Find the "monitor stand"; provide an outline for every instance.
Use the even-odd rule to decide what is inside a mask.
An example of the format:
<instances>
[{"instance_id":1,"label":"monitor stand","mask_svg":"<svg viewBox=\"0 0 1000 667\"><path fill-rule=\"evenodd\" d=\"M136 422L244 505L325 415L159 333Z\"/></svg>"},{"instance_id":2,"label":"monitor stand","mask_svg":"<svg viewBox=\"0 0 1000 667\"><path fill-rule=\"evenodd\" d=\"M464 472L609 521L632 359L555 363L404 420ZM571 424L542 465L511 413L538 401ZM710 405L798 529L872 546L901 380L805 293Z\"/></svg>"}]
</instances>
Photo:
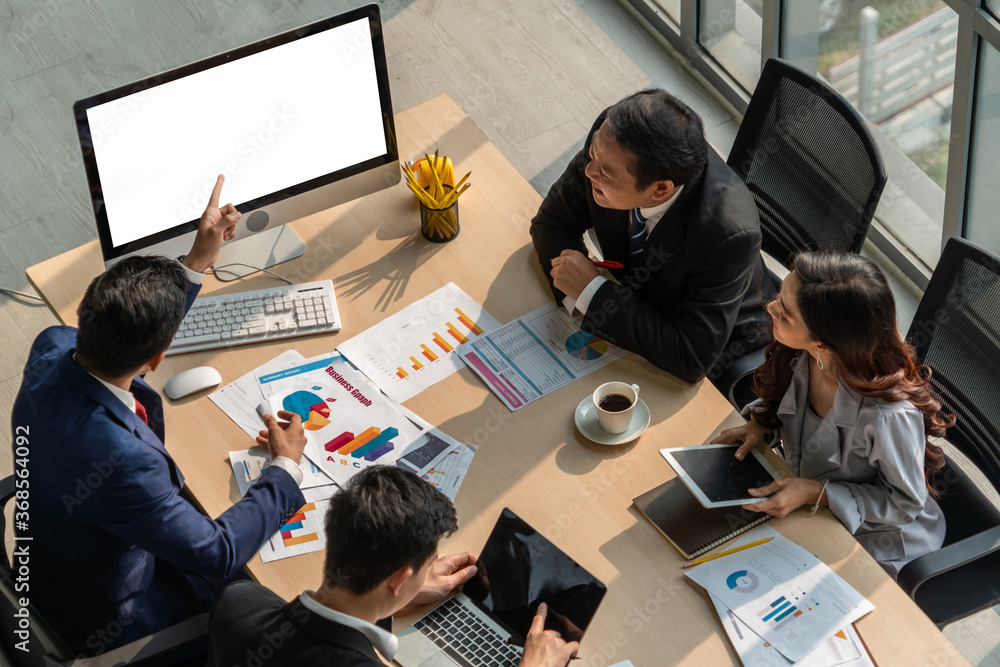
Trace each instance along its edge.
<instances>
[{"instance_id":1,"label":"monitor stand","mask_svg":"<svg viewBox=\"0 0 1000 667\"><path fill-rule=\"evenodd\" d=\"M288 225L281 225L223 245L215 265L215 275L219 280L227 282L238 279L300 256L305 253L306 245Z\"/></svg>"}]
</instances>

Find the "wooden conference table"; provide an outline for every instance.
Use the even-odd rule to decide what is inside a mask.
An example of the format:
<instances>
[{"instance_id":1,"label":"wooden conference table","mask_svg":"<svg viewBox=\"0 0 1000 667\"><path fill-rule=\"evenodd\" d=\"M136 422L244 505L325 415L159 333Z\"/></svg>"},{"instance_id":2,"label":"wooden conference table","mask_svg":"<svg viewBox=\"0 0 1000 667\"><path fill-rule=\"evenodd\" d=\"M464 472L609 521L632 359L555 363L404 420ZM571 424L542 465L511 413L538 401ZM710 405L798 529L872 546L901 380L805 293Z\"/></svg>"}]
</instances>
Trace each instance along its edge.
<instances>
[{"instance_id":1,"label":"wooden conference table","mask_svg":"<svg viewBox=\"0 0 1000 667\"><path fill-rule=\"evenodd\" d=\"M672 664L713 665L739 662L705 593L682 576L682 558L631 506L632 499L674 475L657 448L700 444L741 419L710 383L686 385L632 354L513 413L467 368L408 401L405 405L458 440L480 445L456 501L460 530L441 545L441 554L467 550L478 553L503 506L510 507L608 585L608 594L583 642L578 665L605 666L628 658L638 667ZM552 300L528 236L528 223L541 200L537 193L451 99L443 95L396 115L401 157L412 159L437 148L454 160L459 175L471 170L473 187L460 201L461 235L450 243L436 246L418 237L418 206L404 184L292 223L308 247L305 255L274 270L297 282L333 279L344 329L340 333L168 357L159 370L145 377L157 391L177 372L200 365L214 366L227 384L292 346L307 357L323 353L452 280L501 322L507 322ZM833 517L824 513L811 517L801 510L770 525L814 553L874 603L876 609L855 626L879 664L967 664L961 655ZM165 400L167 445L185 475L191 492L209 516L217 516L239 499L227 451L250 447L249 438L202 393L180 401ZM613 379L637 383L652 415L650 427L637 441L621 447L595 446L575 430L573 410L597 385ZM75 324L75 308L88 281L104 269L96 241L29 268L26 274L64 323ZM257 556L248 566L254 577L286 599L321 584L322 552L318 552L263 565ZM276 279L260 275L237 283L221 283L207 276L202 293L231 292L274 286Z\"/></svg>"}]
</instances>

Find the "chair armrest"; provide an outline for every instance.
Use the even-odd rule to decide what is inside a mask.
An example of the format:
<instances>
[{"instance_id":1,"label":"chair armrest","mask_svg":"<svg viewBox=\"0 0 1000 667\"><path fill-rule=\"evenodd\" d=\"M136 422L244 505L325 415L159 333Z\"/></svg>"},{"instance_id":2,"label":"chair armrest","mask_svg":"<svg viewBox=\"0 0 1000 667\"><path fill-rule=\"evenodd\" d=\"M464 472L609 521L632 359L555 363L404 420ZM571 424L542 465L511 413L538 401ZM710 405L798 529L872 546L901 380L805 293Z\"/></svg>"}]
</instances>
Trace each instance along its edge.
<instances>
[{"instance_id":1,"label":"chair armrest","mask_svg":"<svg viewBox=\"0 0 1000 667\"><path fill-rule=\"evenodd\" d=\"M907 563L899 572L897 582L910 597L919 603L927 614L940 626L991 605L1000 597L1000 590L997 586L1000 580L1000 526L995 526L980 533L941 548ZM953 609L945 602L944 597L956 597ZM928 602L933 601L934 609L929 609L922 602L925 597ZM985 595L969 594L973 590L978 590ZM971 581L959 581L966 577Z\"/></svg>"},{"instance_id":2,"label":"chair armrest","mask_svg":"<svg viewBox=\"0 0 1000 667\"><path fill-rule=\"evenodd\" d=\"M194 658L207 655L209 647L208 635L210 614L206 612L98 656L87 658L79 658L69 663L70 667L111 667L121 664L151 666L159 664L175 664L178 660Z\"/></svg>"},{"instance_id":3,"label":"chair armrest","mask_svg":"<svg viewBox=\"0 0 1000 667\"><path fill-rule=\"evenodd\" d=\"M750 375L765 362L765 348L762 347L752 351L746 355L735 359L728 363L721 361L717 365L718 371L714 367L709 375L713 384L737 410L741 410L744 406L738 405L732 392L740 380Z\"/></svg>"}]
</instances>

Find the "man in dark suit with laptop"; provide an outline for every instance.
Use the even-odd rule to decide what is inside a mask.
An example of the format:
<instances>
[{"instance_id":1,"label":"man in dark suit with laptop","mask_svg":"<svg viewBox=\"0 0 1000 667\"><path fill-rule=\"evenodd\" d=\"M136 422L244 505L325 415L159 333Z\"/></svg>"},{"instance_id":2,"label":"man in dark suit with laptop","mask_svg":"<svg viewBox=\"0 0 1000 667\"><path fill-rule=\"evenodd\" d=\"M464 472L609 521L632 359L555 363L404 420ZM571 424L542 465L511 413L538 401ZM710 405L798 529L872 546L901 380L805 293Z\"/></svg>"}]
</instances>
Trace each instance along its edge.
<instances>
[{"instance_id":1,"label":"man in dark suit with laptop","mask_svg":"<svg viewBox=\"0 0 1000 667\"><path fill-rule=\"evenodd\" d=\"M258 440L275 458L242 500L213 521L192 504L183 489L184 477L166 449L162 400L141 376L158 368L182 319L198 293L203 272L215 262L223 240L230 238L240 215L232 205L218 206L223 180L220 176L199 224L192 250L181 262L163 257L131 257L120 261L90 283L78 310L78 328L59 326L44 330L33 343L12 413L15 444L29 446L30 521L15 528L31 552L31 601L73 653L96 655L210 609L219 591L232 579L246 576L241 568L304 500L298 486L305 436L297 415L284 430L269 414Z\"/></svg>"},{"instance_id":2,"label":"man in dark suit with laptop","mask_svg":"<svg viewBox=\"0 0 1000 667\"><path fill-rule=\"evenodd\" d=\"M763 264L760 256L761 234L756 206L747 187L706 142L701 119L687 106L663 90L646 90L628 96L605 111L596 119L584 146L550 190L530 225L534 246L558 302L583 317L582 329L643 357L686 382L695 382L708 375L724 353L737 357L764 344L758 339L767 316L762 304ZM593 229L605 260L623 265L610 270L617 283L602 277L588 256L582 235Z\"/></svg>"},{"instance_id":3,"label":"man in dark suit with laptop","mask_svg":"<svg viewBox=\"0 0 1000 667\"><path fill-rule=\"evenodd\" d=\"M426 605L442 600L477 574L476 559L471 553L437 557L438 542L457 528L456 512L447 497L409 471L387 466L372 466L355 475L343 489L332 497L326 520L328 542L323 581L317 591L306 591L289 604L266 588L248 581L235 582L226 588L213 611L210 624L212 651L208 664L223 667L239 664L318 664L382 667L376 651L390 661L397 654L398 638L391 633L391 616L406 607ZM526 640L520 667L565 667L578 648L578 642L566 642L553 631L544 629L546 610L544 604L534 619Z\"/></svg>"}]
</instances>

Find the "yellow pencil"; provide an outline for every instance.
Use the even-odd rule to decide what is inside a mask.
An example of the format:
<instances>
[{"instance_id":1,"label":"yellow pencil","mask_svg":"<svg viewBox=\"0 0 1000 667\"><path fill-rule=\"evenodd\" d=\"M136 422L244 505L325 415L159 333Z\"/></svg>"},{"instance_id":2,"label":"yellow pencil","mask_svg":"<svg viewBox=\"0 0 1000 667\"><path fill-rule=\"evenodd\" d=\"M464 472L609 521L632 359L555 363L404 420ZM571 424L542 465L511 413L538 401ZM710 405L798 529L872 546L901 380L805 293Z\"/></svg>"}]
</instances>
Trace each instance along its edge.
<instances>
[{"instance_id":1,"label":"yellow pencil","mask_svg":"<svg viewBox=\"0 0 1000 667\"><path fill-rule=\"evenodd\" d=\"M751 547L766 543L772 540L772 537L768 537L751 543L730 549L717 554L697 559L692 561L686 562L683 566L684 569L724 556L747 549Z\"/></svg>"},{"instance_id":2,"label":"yellow pencil","mask_svg":"<svg viewBox=\"0 0 1000 667\"><path fill-rule=\"evenodd\" d=\"M458 192L459 190L471 174L471 171L461 178L459 182L452 187L448 194L446 194L443 201L448 200L452 193ZM459 195L455 195L456 197Z\"/></svg>"},{"instance_id":3,"label":"yellow pencil","mask_svg":"<svg viewBox=\"0 0 1000 667\"><path fill-rule=\"evenodd\" d=\"M443 192L443 188L439 179L435 163L430 158L429 154L425 153L425 158L431 167L430 172L431 172L433 187L434 187L433 196L434 200L439 200Z\"/></svg>"},{"instance_id":4,"label":"yellow pencil","mask_svg":"<svg viewBox=\"0 0 1000 667\"><path fill-rule=\"evenodd\" d=\"M441 203L440 208L448 208L456 202L459 196L461 196L472 184L467 184L460 190L453 190L447 195Z\"/></svg>"},{"instance_id":5,"label":"yellow pencil","mask_svg":"<svg viewBox=\"0 0 1000 667\"><path fill-rule=\"evenodd\" d=\"M437 208L437 202L431 198L429 194L415 185L408 183L407 185L420 201L430 208Z\"/></svg>"}]
</instances>

